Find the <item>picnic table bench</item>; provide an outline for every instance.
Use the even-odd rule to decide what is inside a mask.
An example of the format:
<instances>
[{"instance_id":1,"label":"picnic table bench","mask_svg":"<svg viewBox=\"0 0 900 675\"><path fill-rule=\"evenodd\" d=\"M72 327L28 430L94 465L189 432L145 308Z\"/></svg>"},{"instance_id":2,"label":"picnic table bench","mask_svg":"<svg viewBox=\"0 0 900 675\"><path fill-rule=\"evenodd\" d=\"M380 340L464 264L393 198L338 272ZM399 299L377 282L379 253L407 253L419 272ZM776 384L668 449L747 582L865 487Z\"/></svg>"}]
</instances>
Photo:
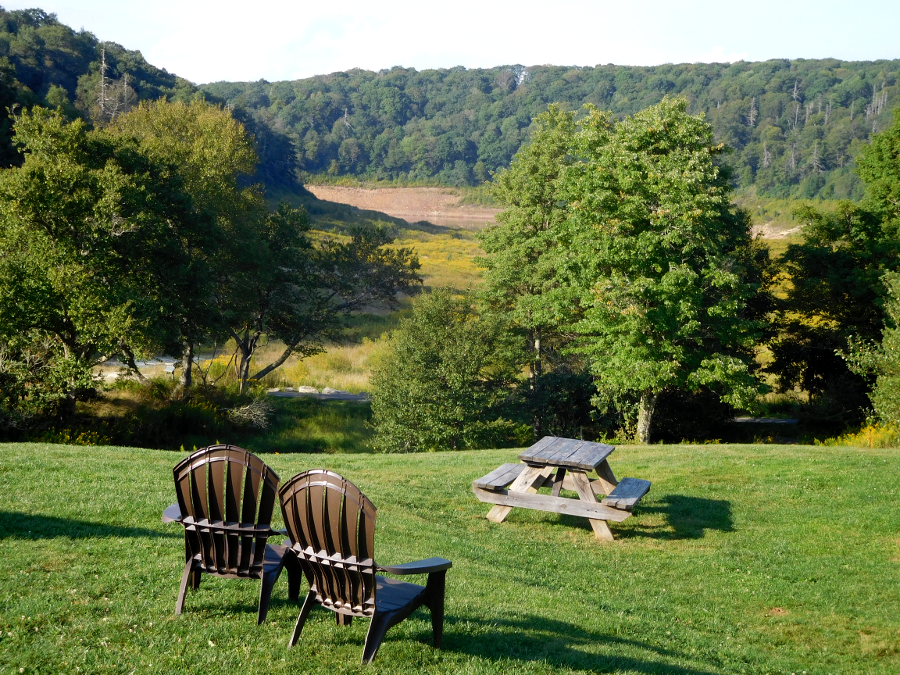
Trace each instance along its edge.
<instances>
[{"instance_id":1,"label":"picnic table bench","mask_svg":"<svg viewBox=\"0 0 900 675\"><path fill-rule=\"evenodd\" d=\"M651 481L634 478L624 478L619 482L608 465L607 457L615 450L614 446L571 439L547 436L518 455L521 463L507 463L473 482L473 493L483 502L495 504L486 517L493 522L501 523L515 507L526 508L573 515L588 518L597 539L603 541L614 541L608 522L621 522L631 516L632 509L650 489ZM578 499L559 496L562 488L578 493ZM551 487L551 495L538 494L541 487ZM595 471L598 477L591 480L588 475ZM598 504L597 495L602 495L602 499Z\"/></svg>"}]
</instances>

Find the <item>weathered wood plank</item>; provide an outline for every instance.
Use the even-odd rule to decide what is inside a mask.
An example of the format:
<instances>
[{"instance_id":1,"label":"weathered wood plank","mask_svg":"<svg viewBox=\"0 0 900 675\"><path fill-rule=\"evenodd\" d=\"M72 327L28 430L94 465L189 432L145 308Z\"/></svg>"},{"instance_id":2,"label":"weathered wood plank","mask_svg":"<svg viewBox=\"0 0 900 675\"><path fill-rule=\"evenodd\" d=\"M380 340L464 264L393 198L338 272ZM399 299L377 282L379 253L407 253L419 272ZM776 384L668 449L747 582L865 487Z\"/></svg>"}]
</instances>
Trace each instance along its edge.
<instances>
[{"instance_id":1,"label":"weathered wood plank","mask_svg":"<svg viewBox=\"0 0 900 675\"><path fill-rule=\"evenodd\" d=\"M564 467L560 467L557 471L555 479L553 483L552 491L551 496L555 497L559 496L566 473L566 469Z\"/></svg>"},{"instance_id":2,"label":"weathered wood plank","mask_svg":"<svg viewBox=\"0 0 900 675\"><path fill-rule=\"evenodd\" d=\"M518 507L572 515L596 519L620 522L628 518L631 514L627 511L610 508L598 503L590 504L583 501L568 498L509 491L487 491L473 486L473 492L481 501L511 508Z\"/></svg>"},{"instance_id":3,"label":"weathered wood plank","mask_svg":"<svg viewBox=\"0 0 900 675\"><path fill-rule=\"evenodd\" d=\"M602 502L602 504L618 509L623 509L629 511L646 495L651 486L651 482L643 479L631 478L623 478L618 485Z\"/></svg>"},{"instance_id":4,"label":"weathered wood plank","mask_svg":"<svg viewBox=\"0 0 900 675\"><path fill-rule=\"evenodd\" d=\"M556 440L556 437L549 436L545 436L536 443L531 446L520 453L518 457L521 461L527 461L532 458L530 457L539 456L542 451Z\"/></svg>"},{"instance_id":5,"label":"weathered wood plank","mask_svg":"<svg viewBox=\"0 0 900 675\"><path fill-rule=\"evenodd\" d=\"M473 481L473 485L483 489L503 489L515 481L515 480L526 467L524 464L514 463L506 463L482 477Z\"/></svg>"},{"instance_id":6,"label":"weathered wood plank","mask_svg":"<svg viewBox=\"0 0 900 675\"><path fill-rule=\"evenodd\" d=\"M548 449L553 451L547 453L545 462L557 466L561 466L565 464L571 456L575 455L585 442L575 439L561 438Z\"/></svg>"},{"instance_id":7,"label":"weathered wood plank","mask_svg":"<svg viewBox=\"0 0 900 675\"><path fill-rule=\"evenodd\" d=\"M537 443L520 453L519 459L531 465L544 465L561 466L589 471L594 469L603 462L615 448L605 444L555 437L544 437Z\"/></svg>"},{"instance_id":8,"label":"weathered wood plank","mask_svg":"<svg viewBox=\"0 0 900 675\"><path fill-rule=\"evenodd\" d=\"M567 462L584 470L593 470L604 463L609 455L615 450L616 447L600 443L585 442L576 453L567 458Z\"/></svg>"},{"instance_id":9,"label":"weathered wood plank","mask_svg":"<svg viewBox=\"0 0 900 675\"><path fill-rule=\"evenodd\" d=\"M543 439L524 451L519 455L519 459L526 462L540 464L546 464L558 455L561 448L565 447L570 439L555 437L544 437Z\"/></svg>"},{"instance_id":10,"label":"weathered wood plank","mask_svg":"<svg viewBox=\"0 0 900 675\"><path fill-rule=\"evenodd\" d=\"M546 479L552 472L552 467L534 467L528 466L520 473L518 478L514 481L510 487L510 491L529 494L536 493L539 486L543 484ZM497 502L483 499L481 500L499 505L492 508L487 515L488 520L501 524L511 511L513 505L503 505ZM473 490L478 495L477 488L473 486ZM502 494L503 490L497 493Z\"/></svg>"}]
</instances>

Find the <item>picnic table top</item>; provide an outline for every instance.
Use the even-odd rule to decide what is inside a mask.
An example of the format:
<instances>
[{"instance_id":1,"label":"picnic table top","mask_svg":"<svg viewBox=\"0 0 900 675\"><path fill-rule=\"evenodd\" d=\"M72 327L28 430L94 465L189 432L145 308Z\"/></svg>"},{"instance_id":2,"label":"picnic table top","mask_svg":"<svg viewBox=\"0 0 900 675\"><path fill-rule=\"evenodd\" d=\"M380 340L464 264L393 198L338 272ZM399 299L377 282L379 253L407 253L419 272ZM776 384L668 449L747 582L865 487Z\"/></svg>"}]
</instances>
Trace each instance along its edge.
<instances>
[{"instance_id":1,"label":"picnic table top","mask_svg":"<svg viewBox=\"0 0 900 675\"><path fill-rule=\"evenodd\" d=\"M554 466L587 471L596 470L616 448L602 443L589 442L571 439L547 436L519 454L519 459L527 464L534 466Z\"/></svg>"}]
</instances>

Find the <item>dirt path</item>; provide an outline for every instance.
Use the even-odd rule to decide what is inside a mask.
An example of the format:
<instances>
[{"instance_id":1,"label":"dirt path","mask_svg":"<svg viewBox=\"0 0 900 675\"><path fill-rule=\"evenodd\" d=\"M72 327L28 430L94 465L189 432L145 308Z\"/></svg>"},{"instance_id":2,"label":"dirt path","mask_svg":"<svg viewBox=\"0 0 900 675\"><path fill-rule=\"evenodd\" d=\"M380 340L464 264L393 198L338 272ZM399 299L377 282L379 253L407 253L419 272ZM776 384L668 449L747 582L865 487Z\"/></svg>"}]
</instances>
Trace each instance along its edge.
<instances>
[{"instance_id":1,"label":"dirt path","mask_svg":"<svg viewBox=\"0 0 900 675\"><path fill-rule=\"evenodd\" d=\"M373 189L346 187L306 185L306 189L313 193L319 199L351 205L363 209L379 211L411 222L425 220L435 225L459 227L470 229L480 229L487 223L492 223L500 209L458 204L460 196L447 189L439 188L381 188Z\"/></svg>"}]
</instances>

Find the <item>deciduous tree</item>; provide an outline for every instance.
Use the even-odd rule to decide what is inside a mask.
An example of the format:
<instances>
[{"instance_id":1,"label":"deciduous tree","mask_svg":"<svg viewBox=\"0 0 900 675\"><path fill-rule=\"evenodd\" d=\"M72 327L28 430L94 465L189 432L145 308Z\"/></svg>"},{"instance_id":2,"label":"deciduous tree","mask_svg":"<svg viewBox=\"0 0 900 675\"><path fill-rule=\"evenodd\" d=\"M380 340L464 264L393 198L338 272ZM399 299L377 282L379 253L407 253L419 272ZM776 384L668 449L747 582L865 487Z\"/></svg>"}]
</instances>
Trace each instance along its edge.
<instances>
[{"instance_id":1,"label":"deciduous tree","mask_svg":"<svg viewBox=\"0 0 900 675\"><path fill-rule=\"evenodd\" d=\"M637 436L642 443L650 440L657 396L671 389L698 390L705 386L717 390L722 400L737 406L749 405L759 389L752 372L752 349L762 330L758 312L761 276L758 267L763 254L753 246L748 215L730 205L728 175L717 162L725 147L714 142L711 125L701 117L688 115L685 100L665 100L621 121L595 109L589 109L572 148L577 161L567 169L562 192L568 200L569 217L557 230L556 263L561 279L555 307L562 314L575 291L585 316L572 327L580 335L578 350L589 358L601 406L632 397L638 399Z\"/></svg>"}]
</instances>

